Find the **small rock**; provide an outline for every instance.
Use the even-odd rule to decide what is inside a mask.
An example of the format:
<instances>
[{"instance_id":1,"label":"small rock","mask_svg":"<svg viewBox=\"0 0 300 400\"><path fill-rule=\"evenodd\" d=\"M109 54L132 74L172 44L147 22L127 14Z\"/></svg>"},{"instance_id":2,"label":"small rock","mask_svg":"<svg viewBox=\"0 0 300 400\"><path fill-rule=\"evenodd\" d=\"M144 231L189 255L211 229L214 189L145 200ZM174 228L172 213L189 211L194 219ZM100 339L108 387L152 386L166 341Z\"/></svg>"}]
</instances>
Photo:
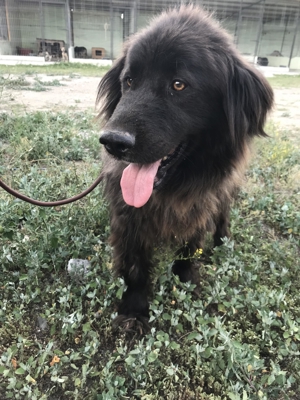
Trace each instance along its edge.
<instances>
[{"instance_id":1,"label":"small rock","mask_svg":"<svg viewBox=\"0 0 300 400\"><path fill-rule=\"evenodd\" d=\"M72 278L77 279L82 279L87 274L89 270L91 265L89 261L88 260L80 259L70 259L68 263L68 267L67 268L68 272Z\"/></svg>"},{"instance_id":2,"label":"small rock","mask_svg":"<svg viewBox=\"0 0 300 400\"><path fill-rule=\"evenodd\" d=\"M43 331L47 329L48 327L47 322L43 317L39 316L37 317L38 327L41 328L39 329Z\"/></svg>"}]
</instances>

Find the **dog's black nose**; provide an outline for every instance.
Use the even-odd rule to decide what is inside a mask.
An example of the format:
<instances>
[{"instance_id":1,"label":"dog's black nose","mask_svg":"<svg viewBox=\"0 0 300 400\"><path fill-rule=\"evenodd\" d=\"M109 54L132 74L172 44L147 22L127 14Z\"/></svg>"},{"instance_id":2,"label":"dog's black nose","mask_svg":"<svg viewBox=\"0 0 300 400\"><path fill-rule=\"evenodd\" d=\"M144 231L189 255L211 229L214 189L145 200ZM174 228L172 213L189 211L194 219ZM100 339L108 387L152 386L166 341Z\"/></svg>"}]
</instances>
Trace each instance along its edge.
<instances>
[{"instance_id":1,"label":"dog's black nose","mask_svg":"<svg viewBox=\"0 0 300 400\"><path fill-rule=\"evenodd\" d=\"M134 147L135 143L135 137L132 135L126 132L111 131L107 131L102 134L100 138L100 143L103 144L108 152L115 156L120 157L124 156L128 151Z\"/></svg>"}]
</instances>

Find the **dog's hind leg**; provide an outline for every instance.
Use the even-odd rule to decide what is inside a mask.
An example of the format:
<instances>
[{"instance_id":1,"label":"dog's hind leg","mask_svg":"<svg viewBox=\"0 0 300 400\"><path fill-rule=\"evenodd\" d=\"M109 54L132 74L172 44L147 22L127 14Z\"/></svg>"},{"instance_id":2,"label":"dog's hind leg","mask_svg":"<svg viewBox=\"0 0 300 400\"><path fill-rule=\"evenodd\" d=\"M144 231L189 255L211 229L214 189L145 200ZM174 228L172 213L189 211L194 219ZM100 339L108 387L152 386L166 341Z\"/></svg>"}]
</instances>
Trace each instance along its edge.
<instances>
[{"instance_id":1,"label":"dog's hind leg","mask_svg":"<svg viewBox=\"0 0 300 400\"><path fill-rule=\"evenodd\" d=\"M176 254L179 258L174 261L172 268L173 273L179 277L180 281L185 282L191 281L193 283L197 285L199 284L199 278L195 264L194 260L192 258L197 250L199 249L201 241L202 240L192 239L178 250Z\"/></svg>"},{"instance_id":2,"label":"dog's hind leg","mask_svg":"<svg viewBox=\"0 0 300 400\"><path fill-rule=\"evenodd\" d=\"M230 223L230 215L229 217L230 212L230 208L228 207L224 207L224 208L218 216L217 220L216 221L216 228L215 232L213 236L214 243L214 247L219 246L223 244L222 238L226 237L230 238L230 229L229 231Z\"/></svg>"}]
</instances>

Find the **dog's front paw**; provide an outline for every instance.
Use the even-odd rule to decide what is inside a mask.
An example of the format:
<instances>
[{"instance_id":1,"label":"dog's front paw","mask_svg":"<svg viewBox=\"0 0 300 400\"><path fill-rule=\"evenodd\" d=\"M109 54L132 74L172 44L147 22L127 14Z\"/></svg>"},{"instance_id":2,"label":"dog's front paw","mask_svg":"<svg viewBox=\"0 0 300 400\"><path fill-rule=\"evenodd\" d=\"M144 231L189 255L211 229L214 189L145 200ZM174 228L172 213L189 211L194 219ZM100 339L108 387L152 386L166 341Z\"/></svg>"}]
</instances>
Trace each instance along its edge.
<instances>
[{"instance_id":1,"label":"dog's front paw","mask_svg":"<svg viewBox=\"0 0 300 400\"><path fill-rule=\"evenodd\" d=\"M128 315L120 314L113 320L112 325L114 331L116 331L120 330L126 333L132 334L133 335L138 334L136 335L141 336L145 334L150 330L150 326L148 321L148 317L147 317L140 315Z\"/></svg>"},{"instance_id":2,"label":"dog's front paw","mask_svg":"<svg viewBox=\"0 0 300 400\"><path fill-rule=\"evenodd\" d=\"M120 329L128 333L137 333L138 335L142 335L149 331L150 327L148 322L149 316L149 306L147 298L145 291L139 291L127 289L128 290L124 293L120 304L118 308L118 315L113 321L113 329L115 330Z\"/></svg>"}]
</instances>

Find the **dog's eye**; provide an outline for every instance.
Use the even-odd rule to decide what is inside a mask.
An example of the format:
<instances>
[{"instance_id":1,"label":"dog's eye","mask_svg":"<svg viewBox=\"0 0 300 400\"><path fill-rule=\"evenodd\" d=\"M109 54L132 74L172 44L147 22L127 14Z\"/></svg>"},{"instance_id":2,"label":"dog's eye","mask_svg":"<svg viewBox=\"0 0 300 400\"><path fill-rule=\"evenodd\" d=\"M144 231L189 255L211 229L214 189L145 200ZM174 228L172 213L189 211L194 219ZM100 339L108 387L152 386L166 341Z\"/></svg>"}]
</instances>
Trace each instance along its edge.
<instances>
[{"instance_id":1,"label":"dog's eye","mask_svg":"<svg viewBox=\"0 0 300 400\"><path fill-rule=\"evenodd\" d=\"M184 82L177 80L175 80L172 84L172 88L177 91L181 91L185 89L186 88L186 84Z\"/></svg>"},{"instance_id":2,"label":"dog's eye","mask_svg":"<svg viewBox=\"0 0 300 400\"><path fill-rule=\"evenodd\" d=\"M125 79L128 86L130 87L132 83L133 79L129 77L126 77Z\"/></svg>"}]
</instances>

